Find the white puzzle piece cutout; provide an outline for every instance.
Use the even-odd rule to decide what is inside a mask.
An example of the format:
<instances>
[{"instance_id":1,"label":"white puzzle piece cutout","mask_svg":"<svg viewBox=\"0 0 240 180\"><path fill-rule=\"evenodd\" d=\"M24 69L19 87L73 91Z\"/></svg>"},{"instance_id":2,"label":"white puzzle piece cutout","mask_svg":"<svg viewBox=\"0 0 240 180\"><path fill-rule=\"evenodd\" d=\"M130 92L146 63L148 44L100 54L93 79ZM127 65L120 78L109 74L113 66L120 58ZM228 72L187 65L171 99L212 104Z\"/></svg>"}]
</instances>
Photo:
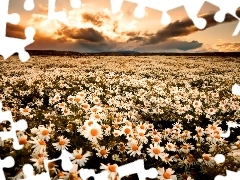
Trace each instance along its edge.
<instances>
[{"instance_id":1,"label":"white puzzle piece cutout","mask_svg":"<svg viewBox=\"0 0 240 180\"><path fill-rule=\"evenodd\" d=\"M146 178L152 178L150 179L157 178L158 173L156 168L152 168L147 170L144 168L144 160L142 159L140 159L133 162L117 167L116 171L119 176L120 179L124 177L124 176L128 176L133 174L137 174L139 180L146 180ZM86 180L90 177L94 177L95 180L108 180L109 173L105 170L100 173L96 174L95 175L95 171L92 169L81 169L80 171L79 169L79 174L82 179L82 180Z\"/></svg>"},{"instance_id":2,"label":"white puzzle piece cutout","mask_svg":"<svg viewBox=\"0 0 240 180\"><path fill-rule=\"evenodd\" d=\"M167 25L171 22L171 18L168 13L168 11L172 10L179 7L184 7L188 16L193 22L195 26L199 29L202 29L206 27L207 23L208 22L204 19L197 16L202 7L205 2L208 2L215 6L219 7L220 9L215 15L214 17L217 22L222 22L225 18L225 14L229 14L236 18L239 22L232 36L237 36L237 35L240 31L240 19L236 14L237 8L239 8L240 6L240 1L238 0L232 0L228 1L224 0L200 0L196 1L186 0L167 0L169 1L161 0L150 0L146 1L142 0L125 0L129 2L137 4L137 6L134 12L134 15L138 18L143 18L145 14L145 8L150 8L162 12L161 24L163 25ZM123 4L124 0L115 0L110 0L113 15L119 12L120 11Z\"/></svg>"},{"instance_id":3,"label":"white puzzle piece cutout","mask_svg":"<svg viewBox=\"0 0 240 180\"><path fill-rule=\"evenodd\" d=\"M9 156L5 158L2 160L0 157L0 179L2 180L6 180L4 173L3 168L10 168L14 166L15 162L13 158L14 157Z\"/></svg>"},{"instance_id":4,"label":"white puzzle piece cutout","mask_svg":"<svg viewBox=\"0 0 240 180\"><path fill-rule=\"evenodd\" d=\"M18 139L16 132L17 131L22 131L27 129L28 125L26 121L24 120L23 119L16 122L13 121L12 115L11 111L7 111L3 112L2 109L2 102L0 102L0 123L7 120L8 121L11 123L11 130L6 132L0 132L0 134L1 140L5 141L4 140L12 138L13 140L13 146L15 150L19 150L24 147L22 146L24 145L20 145Z\"/></svg>"},{"instance_id":5,"label":"white puzzle piece cutout","mask_svg":"<svg viewBox=\"0 0 240 180\"><path fill-rule=\"evenodd\" d=\"M46 172L40 173L42 174L36 174L35 176L32 165L28 164L25 164L23 167L23 171L26 178L20 180L51 180L49 173L48 165L50 162L54 162L58 160L61 160L61 164L62 168L64 171L68 171L72 170L73 166L72 162L71 162L70 158L72 155L72 154L65 150L62 150L61 154L58 158L50 160L44 160L44 165Z\"/></svg>"},{"instance_id":6,"label":"white puzzle piece cutout","mask_svg":"<svg viewBox=\"0 0 240 180\"><path fill-rule=\"evenodd\" d=\"M232 88L232 94L237 95L239 95L240 97L240 86L238 84L234 84Z\"/></svg>"},{"instance_id":7,"label":"white puzzle piece cutout","mask_svg":"<svg viewBox=\"0 0 240 180\"><path fill-rule=\"evenodd\" d=\"M35 29L31 27L27 27L24 32L26 37L26 39L21 39L9 37L6 37L6 27L8 22L12 24L18 24L20 20L20 16L16 13L8 15L8 11L9 5L9 0L1 0L0 3L0 43L0 55L2 55L5 60L15 53L18 53L19 57L19 58L22 62L26 62L30 57L29 53L25 52L25 47L34 42L33 38L35 34Z\"/></svg>"}]
</instances>

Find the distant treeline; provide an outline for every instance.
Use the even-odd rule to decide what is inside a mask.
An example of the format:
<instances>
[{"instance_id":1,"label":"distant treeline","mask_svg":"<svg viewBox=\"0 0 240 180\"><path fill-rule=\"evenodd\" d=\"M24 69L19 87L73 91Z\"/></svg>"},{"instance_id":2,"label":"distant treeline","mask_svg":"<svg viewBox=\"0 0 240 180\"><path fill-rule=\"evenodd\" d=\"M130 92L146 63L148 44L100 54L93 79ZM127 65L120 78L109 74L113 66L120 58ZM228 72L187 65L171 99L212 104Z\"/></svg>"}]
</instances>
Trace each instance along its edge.
<instances>
[{"instance_id":1,"label":"distant treeline","mask_svg":"<svg viewBox=\"0 0 240 180\"><path fill-rule=\"evenodd\" d=\"M158 53L143 53L132 51L127 51L111 52L107 52L89 53L84 53L68 51L64 51L46 50L27 50L31 56L157 56L155 55L162 56L220 56L227 57L225 56L236 57L240 57L240 52L214 52L196 53L162 53L164 52ZM13 54L16 55L17 55L17 53Z\"/></svg>"}]
</instances>

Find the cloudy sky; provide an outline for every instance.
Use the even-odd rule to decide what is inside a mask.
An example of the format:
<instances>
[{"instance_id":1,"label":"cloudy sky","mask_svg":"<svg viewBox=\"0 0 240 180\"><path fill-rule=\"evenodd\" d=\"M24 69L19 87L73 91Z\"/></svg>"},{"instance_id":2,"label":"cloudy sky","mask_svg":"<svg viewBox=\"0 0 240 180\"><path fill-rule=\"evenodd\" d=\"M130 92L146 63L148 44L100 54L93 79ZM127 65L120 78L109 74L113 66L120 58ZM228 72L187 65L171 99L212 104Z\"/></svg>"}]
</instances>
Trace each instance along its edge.
<instances>
[{"instance_id":1,"label":"cloudy sky","mask_svg":"<svg viewBox=\"0 0 240 180\"><path fill-rule=\"evenodd\" d=\"M240 32L236 37L232 35L238 23L237 19L230 15L226 16L225 21L221 23L216 22L213 17L219 8L209 3L205 3L199 13L199 15L207 20L207 27L202 30L197 29L194 25L192 20L188 18L187 14L183 6L170 11L169 14L172 19L171 24L164 26L160 23L162 12L153 9L147 8L145 17L141 18L137 18L133 15L136 4L124 1L120 13L112 14L110 0L82 0L81 8L73 9L70 5L70 0L57 0L56 4L55 11L63 11L67 13L67 22L65 23L55 20L48 20L48 0L34 0L35 4L35 8L31 11L27 11L23 9L24 0L10 0L9 13L19 13L21 17L19 25L7 24L7 36L25 39L24 30L26 26L33 26L36 30L36 34L34 38L35 42L27 47L27 49L50 50L62 50L84 52L115 51L120 50L128 50L144 52L189 52L220 51L240 51ZM237 11L238 18L240 16L240 7Z\"/></svg>"}]
</instances>

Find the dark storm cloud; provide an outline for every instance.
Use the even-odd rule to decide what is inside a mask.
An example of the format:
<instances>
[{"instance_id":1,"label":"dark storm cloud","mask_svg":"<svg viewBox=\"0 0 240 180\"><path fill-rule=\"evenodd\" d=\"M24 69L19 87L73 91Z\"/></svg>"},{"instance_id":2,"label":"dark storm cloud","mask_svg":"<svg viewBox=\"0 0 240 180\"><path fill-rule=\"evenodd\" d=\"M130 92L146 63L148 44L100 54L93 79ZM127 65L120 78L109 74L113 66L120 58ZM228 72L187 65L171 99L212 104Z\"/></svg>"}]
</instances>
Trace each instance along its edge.
<instances>
[{"instance_id":1,"label":"dark storm cloud","mask_svg":"<svg viewBox=\"0 0 240 180\"><path fill-rule=\"evenodd\" d=\"M26 49L32 49L45 50L49 49L56 50L72 50L76 51L85 52L83 51L89 52L108 51L116 47L117 47L118 42L108 40L108 37L104 38L102 34L92 28L81 28L79 29L75 28L73 29L63 25L63 27L56 32L55 33L55 34L59 35L59 38L55 38L39 32L37 29L34 38L34 43L33 43L26 47ZM9 23L7 26L6 35L9 37L24 39L26 38L24 32L25 27L24 27L20 25L13 25ZM75 40L74 42L71 40Z\"/></svg>"},{"instance_id":2,"label":"dark storm cloud","mask_svg":"<svg viewBox=\"0 0 240 180\"><path fill-rule=\"evenodd\" d=\"M197 42L199 41L193 41L189 42L185 41L176 41L171 43L170 43L165 45L166 50L167 49L176 49L184 51L186 51L199 48L200 47L204 44L202 43Z\"/></svg>"},{"instance_id":3,"label":"dark storm cloud","mask_svg":"<svg viewBox=\"0 0 240 180\"><path fill-rule=\"evenodd\" d=\"M171 40L166 41L159 44L149 45L136 47L134 50L136 51L151 52L169 51L178 50L182 51L186 51L198 48L202 46L203 44L197 41L192 41L190 42L186 41L182 41L176 40L171 39Z\"/></svg>"},{"instance_id":4,"label":"dark storm cloud","mask_svg":"<svg viewBox=\"0 0 240 180\"><path fill-rule=\"evenodd\" d=\"M121 35L125 35L133 37L137 36L141 33L140 32L134 31L124 31L126 32L122 32Z\"/></svg>"},{"instance_id":5,"label":"dark storm cloud","mask_svg":"<svg viewBox=\"0 0 240 180\"><path fill-rule=\"evenodd\" d=\"M78 40L80 41L75 42L72 47L81 50L89 51L93 52L108 51L113 49L118 46L116 42L106 41L98 43L94 42L89 42Z\"/></svg>"},{"instance_id":6,"label":"dark storm cloud","mask_svg":"<svg viewBox=\"0 0 240 180\"><path fill-rule=\"evenodd\" d=\"M155 33L150 33L146 31L142 34L145 36L153 36L154 34Z\"/></svg>"},{"instance_id":7,"label":"dark storm cloud","mask_svg":"<svg viewBox=\"0 0 240 180\"><path fill-rule=\"evenodd\" d=\"M145 39L145 37L137 36L135 36L130 38L126 41L129 42L135 41L138 42L146 40Z\"/></svg>"},{"instance_id":8,"label":"dark storm cloud","mask_svg":"<svg viewBox=\"0 0 240 180\"><path fill-rule=\"evenodd\" d=\"M27 45L26 49L33 50L69 50L65 48L72 44L65 39L63 38L54 39L50 37L39 34L39 35L34 37L34 42L28 46Z\"/></svg>"},{"instance_id":9,"label":"dark storm cloud","mask_svg":"<svg viewBox=\"0 0 240 180\"><path fill-rule=\"evenodd\" d=\"M66 38L76 39L80 39L92 42L101 42L105 39L102 33L92 28L70 28L66 26L64 26L56 32L56 34L61 35Z\"/></svg>"},{"instance_id":10,"label":"dark storm cloud","mask_svg":"<svg viewBox=\"0 0 240 180\"><path fill-rule=\"evenodd\" d=\"M109 20L111 18L107 15L102 13L91 14L93 13L86 13L88 12L82 14L82 19L84 23L89 22L93 24L94 25L99 27L103 25L105 20Z\"/></svg>"},{"instance_id":11,"label":"dark storm cloud","mask_svg":"<svg viewBox=\"0 0 240 180\"><path fill-rule=\"evenodd\" d=\"M198 48L202 46L203 44L197 41L191 41L191 42L175 40L174 37L186 36L192 33L199 31L193 24L193 23L190 19L186 19L182 21L177 21L160 30L153 34L146 32L131 31L121 32L119 26L118 21L115 21L112 26L114 32L120 31L118 35L125 35L129 36L128 41L124 44L117 41L111 40L104 34L100 32L93 28L72 28L62 25L62 28L55 32L59 37L57 39L53 36L49 36L45 34L41 34L38 30L34 38L35 42L27 47L27 49L39 49L44 50L48 49L63 50L69 50L83 52L91 52L108 51L122 49L126 48L128 45L135 46L133 50L145 52L156 52L176 50L186 51ZM25 27L18 25L7 24L7 36L12 37L24 39L26 38L24 32ZM85 20L99 26L110 17L106 16L106 17L99 15L99 17L91 14L85 14ZM204 29L218 25L219 23L214 20L214 14L207 14L202 16L203 18L207 20L207 27ZM233 44L223 44L219 45L219 48L233 48L238 49L239 43ZM231 22L236 20L233 16L227 15L224 22ZM240 10L239 8L236 15L240 16ZM41 17L36 20L41 22Z\"/></svg>"},{"instance_id":12,"label":"dark storm cloud","mask_svg":"<svg viewBox=\"0 0 240 180\"><path fill-rule=\"evenodd\" d=\"M49 49L56 50L69 50L83 52L92 52L107 51L116 50L120 47L118 42L109 40L109 38L104 38L101 33L91 28L81 29L71 29L66 26L64 26L59 30L55 33L61 36L55 40L52 36L48 36L37 31L34 37L34 43L30 44L26 49L32 49L45 50ZM189 42L173 40L169 40L157 45L144 46L140 47L136 44L135 46L137 47L135 50L147 52L158 52L162 50L175 49L182 50L184 51L201 47L202 44L196 41ZM20 38L25 39L24 31L24 27L17 25L13 25L9 24L7 30L7 34L12 37ZM143 40L140 38L135 37L135 41L136 40ZM123 43L120 49L124 49L124 45ZM72 38L76 41L71 41ZM130 33L129 31L125 33ZM132 41L134 40L133 37Z\"/></svg>"},{"instance_id":13,"label":"dark storm cloud","mask_svg":"<svg viewBox=\"0 0 240 180\"><path fill-rule=\"evenodd\" d=\"M73 51L84 52L91 52L108 51L116 47L117 43L107 41L99 42L94 42L86 41L82 39L78 39L75 41L66 40L66 38L62 38L54 39L50 37L42 36L37 37L39 38L35 38L35 42L27 47L27 49L34 49L45 50L49 49L54 50Z\"/></svg>"},{"instance_id":14,"label":"dark storm cloud","mask_svg":"<svg viewBox=\"0 0 240 180\"><path fill-rule=\"evenodd\" d=\"M104 41L104 39L103 35L99 32L92 28L81 28L79 29L72 29L72 31L69 35L70 38L75 39L81 39L86 40L92 42L99 42Z\"/></svg>"},{"instance_id":15,"label":"dark storm cloud","mask_svg":"<svg viewBox=\"0 0 240 180\"><path fill-rule=\"evenodd\" d=\"M168 25L168 26L158 31L157 32L156 34L152 35L149 36L144 39L142 38L136 38L134 39L141 39L142 41L142 45L145 45L156 44L160 42L163 42L171 38L175 37L179 37L186 36L195 32L200 31L198 28L196 28L191 19L185 19L181 21L177 21ZM207 23L206 27L202 30L208 29L209 28L221 24L214 20L214 15L215 13L211 14L207 14L200 16L205 19L206 19ZM228 14L227 14L223 23L225 23L232 22L237 20L236 18ZM240 8L239 8L236 13L239 17L240 13ZM135 38L129 38L131 39L128 40L131 41L131 40Z\"/></svg>"}]
</instances>

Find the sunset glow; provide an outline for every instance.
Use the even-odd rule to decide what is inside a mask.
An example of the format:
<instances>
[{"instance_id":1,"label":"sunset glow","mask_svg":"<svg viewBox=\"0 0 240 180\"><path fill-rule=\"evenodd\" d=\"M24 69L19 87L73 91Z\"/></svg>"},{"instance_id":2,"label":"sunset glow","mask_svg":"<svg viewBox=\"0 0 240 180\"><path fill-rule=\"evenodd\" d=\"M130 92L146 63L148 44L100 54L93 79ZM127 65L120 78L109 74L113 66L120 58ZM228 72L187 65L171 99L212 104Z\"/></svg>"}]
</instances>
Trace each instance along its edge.
<instances>
[{"instance_id":1,"label":"sunset glow","mask_svg":"<svg viewBox=\"0 0 240 180\"><path fill-rule=\"evenodd\" d=\"M24 33L23 28L30 26L34 27L37 31L35 38L35 42L27 47L27 49L36 49L40 50L44 49L77 51L82 52L116 51L119 50L130 50L144 52L194 52L217 51L240 51L239 40L240 34L233 37L232 34L238 22L234 17L227 17L223 23L217 23L212 17L219 9L211 4L205 3L198 16L203 16L208 22L207 28L203 30L198 30L194 25L191 19L189 19L184 8L177 8L169 12L171 18L171 24L164 26L160 23L162 13L146 7L146 12L144 17L138 18L134 16L136 4L128 2L124 2L120 12L115 14L112 13L110 1L106 0L94 1L82 1L81 7L74 9L70 7L69 1L57 0L55 11L63 11L67 13L67 24L56 20L48 20L48 1L35 1L35 10L28 12L23 9L24 0L12 0L10 4L9 11L19 13L21 17L21 22L17 25L9 24L7 28L7 36L13 37L24 38ZM240 9L237 9L237 15L240 16Z\"/></svg>"}]
</instances>

